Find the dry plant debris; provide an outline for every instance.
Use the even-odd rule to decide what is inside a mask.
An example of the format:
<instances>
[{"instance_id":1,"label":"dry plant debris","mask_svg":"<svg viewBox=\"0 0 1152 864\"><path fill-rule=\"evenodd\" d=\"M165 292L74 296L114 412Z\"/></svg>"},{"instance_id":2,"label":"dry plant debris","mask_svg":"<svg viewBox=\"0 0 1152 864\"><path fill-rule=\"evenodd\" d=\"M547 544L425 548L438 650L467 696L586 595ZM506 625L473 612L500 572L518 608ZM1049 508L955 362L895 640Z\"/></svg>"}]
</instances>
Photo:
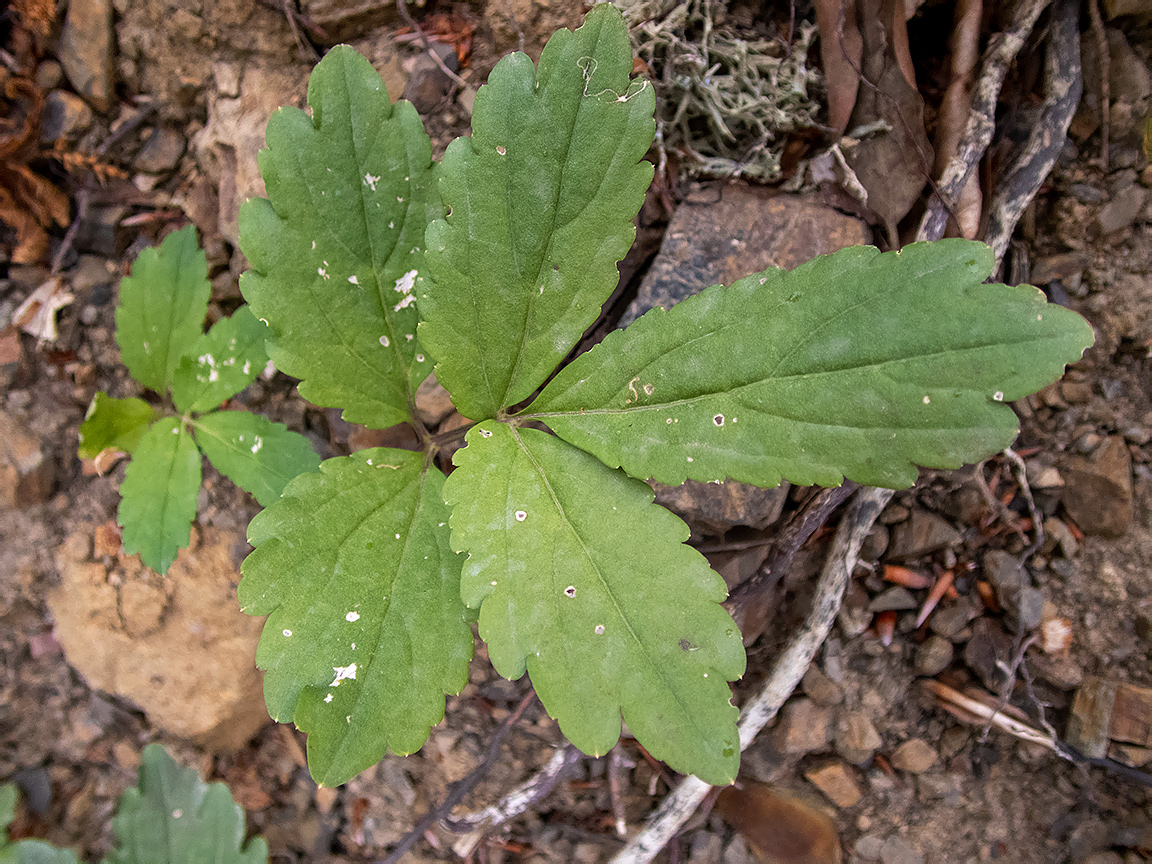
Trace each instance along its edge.
<instances>
[{"instance_id":1,"label":"dry plant debris","mask_svg":"<svg viewBox=\"0 0 1152 864\"><path fill-rule=\"evenodd\" d=\"M16 232L16 242L12 257L14 263L30 263L40 260L48 252L49 240L46 229L54 225L63 227L69 222L69 202L67 196L49 181L33 171L27 163L37 155L39 139L39 119L43 101L42 93L33 81L0 68L0 219Z\"/></svg>"},{"instance_id":2,"label":"dry plant debris","mask_svg":"<svg viewBox=\"0 0 1152 864\"><path fill-rule=\"evenodd\" d=\"M815 125L819 105L810 93L820 74L806 62L817 29L809 23L798 24L793 45L742 29L724 20L725 5L711 0L616 0L625 15L638 57L648 65L658 97L658 123L662 124L665 147L684 151L688 173L710 176L747 177L764 183L778 179L785 140L790 132Z\"/></svg>"}]
</instances>

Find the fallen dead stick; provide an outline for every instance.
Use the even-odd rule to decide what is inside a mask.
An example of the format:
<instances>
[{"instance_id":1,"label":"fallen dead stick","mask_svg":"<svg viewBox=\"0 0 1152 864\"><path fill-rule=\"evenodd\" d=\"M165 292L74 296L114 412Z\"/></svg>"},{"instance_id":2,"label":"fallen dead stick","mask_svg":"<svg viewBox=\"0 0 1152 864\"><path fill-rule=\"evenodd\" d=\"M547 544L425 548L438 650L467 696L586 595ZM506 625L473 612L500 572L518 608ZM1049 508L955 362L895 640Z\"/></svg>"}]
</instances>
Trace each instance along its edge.
<instances>
[{"instance_id":1,"label":"fallen dead stick","mask_svg":"<svg viewBox=\"0 0 1152 864\"><path fill-rule=\"evenodd\" d=\"M760 691L743 708L739 724L741 751L745 750L763 728L775 715L799 683L835 620L844 592L862 545L880 512L894 494L892 490L867 487L859 491L837 529L824 569L819 579L811 609L801 628L791 636ZM694 776L688 776L670 793L639 834L611 860L611 864L640 864L651 861L675 835L696 809L712 787Z\"/></svg>"},{"instance_id":2,"label":"fallen dead stick","mask_svg":"<svg viewBox=\"0 0 1152 864\"><path fill-rule=\"evenodd\" d=\"M544 768L527 781L514 789L498 802L478 812L454 820L446 818L442 821L449 830L468 833L453 844L453 850L460 858L467 858L491 830L519 815L549 794L569 768L583 758L583 754L569 743L556 750Z\"/></svg>"},{"instance_id":3,"label":"fallen dead stick","mask_svg":"<svg viewBox=\"0 0 1152 864\"><path fill-rule=\"evenodd\" d=\"M1022 740L1043 746L1063 758L1074 763L1098 767L1148 787L1152 787L1152 775L1107 757L1090 757L1057 738L1054 733L1039 730L1022 720L1023 712L987 693L971 688L962 692L930 678L921 682L923 687L935 697L940 707L965 723L978 726L990 726Z\"/></svg>"},{"instance_id":4,"label":"fallen dead stick","mask_svg":"<svg viewBox=\"0 0 1152 864\"><path fill-rule=\"evenodd\" d=\"M975 725L988 724L1022 740L1038 744L1059 753L1060 749L1054 736L1034 728L1018 718L1007 713L1004 706L995 704L997 700L989 694L983 701L935 680L924 680L921 685L935 697L943 708L965 722Z\"/></svg>"},{"instance_id":5,"label":"fallen dead stick","mask_svg":"<svg viewBox=\"0 0 1152 864\"><path fill-rule=\"evenodd\" d=\"M1045 98L1039 118L1033 125L1027 141L1014 155L997 182L997 188L988 209L989 216L984 241L994 249L997 271L1022 213L1031 202L1054 166L1065 143L1068 128L1080 102L1082 84L1079 21L1080 0L1055 0L1050 16L1045 59Z\"/></svg>"},{"instance_id":6,"label":"fallen dead stick","mask_svg":"<svg viewBox=\"0 0 1152 864\"><path fill-rule=\"evenodd\" d=\"M495 760L509 732L535 697L535 691L530 691L521 701L516 708L501 724L493 735L483 759L473 771L454 785L442 803L424 815L412 830L400 842L380 864L397 864L415 842L424 836L425 832L435 823L449 814L483 778Z\"/></svg>"},{"instance_id":7,"label":"fallen dead stick","mask_svg":"<svg viewBox=\"0 0 1152 864\"><path fill-rule=\"evenodd\" d=\"M982 63L980 75L973 94L971 113L957 148L957 154L949 163L937 183L938 191L933 192L918 228L915 240L934 240L943 236L949 209L966 182L968 177L987 149L995 130L995 115L999 94L1009 67L1032 30L1039 15L1051 0L1020 0L1013 25L1007 30L991 38Z\"/></svg>"}]
</instances>

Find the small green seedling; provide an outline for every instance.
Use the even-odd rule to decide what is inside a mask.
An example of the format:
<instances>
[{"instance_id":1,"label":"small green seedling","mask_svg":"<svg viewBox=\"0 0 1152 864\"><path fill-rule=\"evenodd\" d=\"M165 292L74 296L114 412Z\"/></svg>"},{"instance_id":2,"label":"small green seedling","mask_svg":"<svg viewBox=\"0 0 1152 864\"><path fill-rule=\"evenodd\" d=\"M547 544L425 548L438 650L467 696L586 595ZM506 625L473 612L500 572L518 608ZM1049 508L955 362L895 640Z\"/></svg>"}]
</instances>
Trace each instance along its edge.
<instances>
[{"instance_id":1,"label":"small green seedling","mask_svg":"<svg viewBox=\"0 0 1152 864\"><path fill-rule=\"evenodd\" d=\"M1093 340L1087 323L1028 286L984 284L994 263L986 245L958 240L912 245L896 253L854 247L785 272L773 268L646 315L554 374L612 294L654 166L644 160L654 135L652 86L631 76L628 31L615 8L602 4L576 32L556 32L536 66L521 52L503 58L475 99L471 137L452 142L439 165L413 106L390 98L370 63L347 46L333 49L317 66L307 87L311 114L285 107L271 118L260 163L269 198L250 200L241 211L241 244L254 269L241 278L241 291L270 328L269 356L314 404L342 407L346 419L376 428L409 421L424 443L423 453L375 448L332 460L288 483L282 498L254 518L239 594L245 612L269 616L258 651L270 714L308 731L308 763L318 783L341 784L385 755L417 750L467 677L473 609L493 667L509 679L528 673L543 704L577 748L601 756L617 742L622 721L653 755L712 784L732 782L741 752L729 683L745 671L740 632L722 605L726 585L687 541L688 527L655 503L646 479L837 485L844 479L897 488L915 483L918 465L952 469L1007 447L1019 430L1010 403L1056 380ZM434 367L460 412L473 422L447 481L433 462L438 444L414 411L415 391Z\"/></svg>"},{"instance_id":2,"label":"small green seedling","mask_svg":"<svg viewBox=\"0 0 1152 864\"><path fill-rule=\"evenodd\" d=\"M202 864L207 861L222 864L265 864L268 860L268 846L262 837L254 837L245 844L245 814L223 783L205 784L195 771L178 765L159 744L150 744L143 753L138 785L125 791L112 825L116 840L114 848L102 864ZM79 864L74 854L38 840L7 841L7 828L14 819L17 790L13 785L0 786L0 864Z\"/></svg>"},{"instance_id":3,"label":"small green seedling","mask_svg":"<svg viewBox=\"0 0 1152 864\"><path fill-rule=\"evenodd\" d=\"M132 455L122 486L118 516L124 549L158 572L165 573L180 549L188 545L201 479L201 450L218 470L266 506L277 499L287 482L301 472L314 471L321 461L305 437L249 412L213 410L244 388L265 368L267 327L245 306L202 333L210 292L205 254L198 248L194 226L169 234L158 248L144 249L134 263L131 275L122 279L116 318L116 337L124 364L137 381L166 398L159 408L139 398L115 399L98 392L80 429L80 457L94 458L109 447Z\"/></svg>"}]
</instances>

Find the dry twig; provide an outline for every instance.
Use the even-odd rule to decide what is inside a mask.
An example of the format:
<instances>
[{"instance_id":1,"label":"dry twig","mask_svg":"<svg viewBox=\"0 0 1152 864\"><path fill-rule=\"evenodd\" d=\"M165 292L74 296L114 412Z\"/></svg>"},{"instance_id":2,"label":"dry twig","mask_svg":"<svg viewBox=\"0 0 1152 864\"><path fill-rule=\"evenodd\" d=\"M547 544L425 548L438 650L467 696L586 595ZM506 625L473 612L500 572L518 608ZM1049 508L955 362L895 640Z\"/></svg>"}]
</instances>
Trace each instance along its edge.
<instances>
[{"instance_id":1,"label":"dry twig","mask_svg":"<svg viewBox=\"0 0 1152 864\"><path fill-rule=\"evenodd\" d=\"M742 710L739 726L741 750L746 749L762 729L775 715L798 684L831 628L862 544L879 514L894 493L890 490L867 487L860 490L838 528L824 569L820 577L810 611L802 627L792 635L774 665L771 673L758 693ZM612 864L640 864L651 861L679 830L707 794L711 786L692 775L684 778L650 818L644 829L612 860Z\"/></svg>"},{"instance_id":2,"label":"dry twig","mask_svg":"<svg viewBox=\"0 0 1152 864\"><path fill-rule=\"evenodd\" d=\"M1002 452L1013 464L1017 481L1027 504L1035 533L1035 538L1032 544L1021 556L1021 561L1026 562L1041 549L1044 542L1043 516L1040 512L1035 502L1026 473L1026 466L1023 459L1009 446Z\"/></svg>"},{"instance_id":3,"label":"dry twig","mask_svg":"<svg viewBox=\"0 0 1152 864\"><path fill-rule=\"evenodd\" d=\"M1009 29L993 37L984 55L981 71L973 96L971 114L957 148L957 154L950 162L937 183L917 231L916 240L932 240L942 238L951 206L973 170L986 151L995 130L995 112L999 94L1009 67L1032 30L1039 15L1051 0L1020 0L1014 22Z\"/></svg>"},{"instance_id":4,"label":"dry twig","mask_svg":"<svg viewBox=\"0 0 1152 864\"><path fill-rule=\"evenodd\" d=\"M1099 0L1089 0L1088 5L1092 34L1097 46L1100 80L1101 146L1100 159L1102 171L1107 172L1109 163L1110 131L1110 53L1107 37L1099 7Z\"/></svg>"},{"instance_id":5,"label":"dry twig","mask_svg":"<svg viewBox=\"0 0 1152 864\"><path fill-rule=\"evenodd\" d=\"M501 724L493 736L483 759L477 767L465 777L456 783L440 805L427 813L380 864L397 864L415 842L424 836L425 832L437 821L446 817L483 778L495 760L507 735L528 706L535 699L535 692L531 691L523 698L517 707Z\"/></svg>"},{"instance_id":6,"label":"dry twig","mask_svg":"<svg viewBox=\"0 0 1152 864\"><path fill-rule=\"evenodd\" d=\"M1055 0L1049 22L1045 64L1045 99L1039 117L1032 127L1028 140L1018 151L999 179L989 207L989 220L984 240L994 251L998 269L1020 216L1031 202L1055 164L1066 140L1067 131L1080 100L1082 88L1079 23L1079 0Z\"/></svg>"},{"instance_id":7,"label":"dry twig","mask_svg":"<svg viewBox=\"0 0 1152 864\"><path fill-rule=\"evenodd\" d=\"M517 787L498 802L476 813L454 820L444 819L449 830L470 832L454 844L453 849L461 858L467 857L491 830L519 815L549 794L568 769L584 757L572 744L566 744L555 751L544 768L526 782Z\"/></svg>"},{"instance_id":8,"label":"dry twig","mask_svg":"<svg viewBox=\"0 0 1152 864\"><path fill-rule=\"evenodd\" d=\"M796 554L809 537L825 523L836 508L846 500L860 486L847 479L841 486L823 489L816 493L800 510L796 511L774 540L772 548L764 562L754 574L734 589L726 604L744 635L746 644L754 634L744 631L750 610L779 580L788 570Z\"/></svg>"},{"instance_id":9,"label":"dry twig","mask_svg":"<svg viewBox=\"0 0 1152 864\"><path fill-rule=\"evenodd\" d=\"M428 55L432 58L442 72L459 87L463 88L467 87L467 83L446 65L438 53L434 50L430 40L408 9L406 0L396 0L398 10L406 23L419 38Z\"/></svg>"}]
</instances>

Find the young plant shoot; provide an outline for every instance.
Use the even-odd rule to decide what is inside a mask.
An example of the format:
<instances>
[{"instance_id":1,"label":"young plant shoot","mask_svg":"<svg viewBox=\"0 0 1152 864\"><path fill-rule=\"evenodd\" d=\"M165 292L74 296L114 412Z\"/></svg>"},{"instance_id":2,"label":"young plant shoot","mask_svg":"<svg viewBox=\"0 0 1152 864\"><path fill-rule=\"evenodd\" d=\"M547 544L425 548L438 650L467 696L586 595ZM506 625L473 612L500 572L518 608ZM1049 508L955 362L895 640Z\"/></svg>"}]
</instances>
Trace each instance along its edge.
<instances>
[{"instance_id":1,"label":"young plant shoot","mask_svg":"<svg viewBox=\"0 0 1152 864\"><path fill-rule=\"evenodd\" d=\"M392 103L370 63L348 47L336 47L316 66L307 89L311 114L287 107L271 117L260 162L269 198L249 201L241 212L241 246L254 267L240 282L251 308L270 326L269 355L280 370L300 378L300 395L375 429L408 421L423 441L422 453L378 448L323 462L319 473L300 475L253 521L239 597L246 612L269 616L258 651L270 715L306 730L312 776L325 785L340 784L391 752L412 753L444 715L444 697L466 684L473 614L497 672L513 680L527 672L544 706L578 749L601 756L618 740L622 722L655 757L715 785L735 779L740 753L729 682L743 675L745 656L738 628L722 606L726 585L687 541L688 526L655 503L646 479L837 485L845 479L899 488L916 482L917 466L956 468L1009 446L1018 430L1010 403L1056 380L1093 340L1087 323L1030 287L984 284L994 265L987 246L957 239L892 251L853 247L790 271L766 270L644 316L553 375L613 292L654 167L643 159L654 137L652 85L633 78L629 36L618 10L601 4L575 33L562 29L549 40L537 67L521 52L503 58L476 96L471 136L454 141L438 165L413 106ZM416 388L433 369L471 425L447 480L434 464L435 444L414 410Z\"/></svg>"},{"instance_id":2,"label":"young plant shoot","mask_svg":"<svg viewBox=\"0 0 1152 864\"><path fill-rule=\"evenodd\" d=\"M242 411L214 410L245 387L266 367L266 328L246 306L202 332L210 294L205 254L198 248L194 226L170 233L158 248L144 249L121 284L116 317L116 338L125 366L136 381L165 398L159 407L138 398L115 399L98 392L80 429L79 456L90 459L111 448L132 455L122 486L118 516L125 553L139 553L144 564L163 574L189 541L201 479L201 452L218 470L266 506L277 500L286 483L301 472L314 471L321 461L306 438L260 416Z\"/></svg>"}]
</instances>

